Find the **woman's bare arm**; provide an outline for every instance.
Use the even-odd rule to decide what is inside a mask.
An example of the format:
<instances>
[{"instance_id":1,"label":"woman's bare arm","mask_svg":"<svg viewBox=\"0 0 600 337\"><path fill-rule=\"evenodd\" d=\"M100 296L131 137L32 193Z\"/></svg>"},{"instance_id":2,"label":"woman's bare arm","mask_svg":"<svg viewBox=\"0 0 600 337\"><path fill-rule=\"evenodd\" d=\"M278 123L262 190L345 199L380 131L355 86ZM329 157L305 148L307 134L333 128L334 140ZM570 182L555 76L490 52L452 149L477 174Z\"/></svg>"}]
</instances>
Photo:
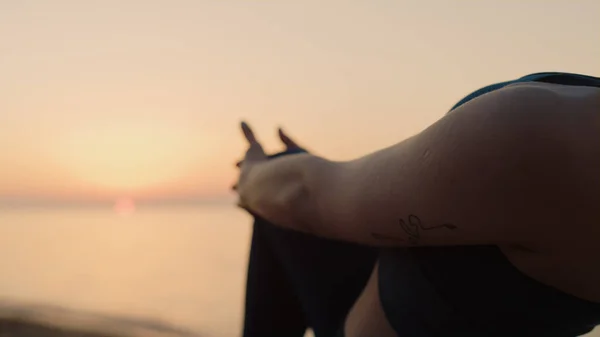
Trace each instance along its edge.
<instances>
[{"instance_id":1,"label":"woman's bare arm","mask_svg":"<svg viewBox=\"0 0 600 337\"><path fill-rule=\"evenodd\" d=\"M309 155L298 155L259 164L252 170L248 185L249 208L280 225L326 237L377 245L401 245L529 244L541 237L556 237L562 225L598 220L594 205L600 204L598 175L591 172L600 172L598 151L582 151L577 141L593 130L597 115L574 112L566 115L563 110L568 101L553 91L529 86L515 86L493 92L459 108L417 135L393 146L349 162L334 163Z\"/></svg>"}]
</instances>

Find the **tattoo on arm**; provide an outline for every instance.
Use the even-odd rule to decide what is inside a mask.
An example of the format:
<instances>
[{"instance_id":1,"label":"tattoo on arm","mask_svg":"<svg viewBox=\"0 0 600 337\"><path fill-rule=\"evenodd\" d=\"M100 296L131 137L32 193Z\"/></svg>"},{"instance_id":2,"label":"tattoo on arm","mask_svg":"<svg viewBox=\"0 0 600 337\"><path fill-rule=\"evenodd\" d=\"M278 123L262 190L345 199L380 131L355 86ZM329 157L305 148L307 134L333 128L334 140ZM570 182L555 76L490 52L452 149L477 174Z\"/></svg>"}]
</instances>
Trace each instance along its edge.
<instances>
[{"instance_id":1,"label":"tattoo on arm","mask_svg":"<svg viewBox=\"0 0 600 337\"><path fill-rule=\"evenodd\" d=\"M428 227L423 226L420 219L414 215L409 215L408 220L400 219L399 222L400 228L408 235L407 239L390 235L372 232L371 235L374 238L380 240L390 240L404 242L408 241L409 244L417 245L420 243L421 231L434 230L443 228L451 230L457 229L456 225L449 224L445 224Z\"/></svg>"}]
</instances>

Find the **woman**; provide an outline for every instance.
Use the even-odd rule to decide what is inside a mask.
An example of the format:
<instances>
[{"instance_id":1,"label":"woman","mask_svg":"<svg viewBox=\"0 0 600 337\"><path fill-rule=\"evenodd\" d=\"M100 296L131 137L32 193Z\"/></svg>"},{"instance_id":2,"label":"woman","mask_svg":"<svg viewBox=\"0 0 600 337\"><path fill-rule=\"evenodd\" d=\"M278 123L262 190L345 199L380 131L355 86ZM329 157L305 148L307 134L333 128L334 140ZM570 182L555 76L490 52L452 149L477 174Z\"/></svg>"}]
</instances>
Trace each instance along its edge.
<instances>
[{"instance_id":1,"label":"woman","mask_svg":"<svg viewBox=\"0 0 600 337\"><path fill-rule=\"evenodd\" d=\"M351 336L576 336L587 332L600 322L600 267L596 261L600 253L600 79L582 75L559 73L540 73L483 88L465 98L448 114L420 133L395 145L348 162L334 162L306 153L269 160L249 127L241 125L250 146L242 163L236 189L239 195L239 206L277 226L320 237L378 247L377 263L364 289L343 321L340 333ZM288 145L294 143L282 134Z\"/></svg>"}]
</instances>

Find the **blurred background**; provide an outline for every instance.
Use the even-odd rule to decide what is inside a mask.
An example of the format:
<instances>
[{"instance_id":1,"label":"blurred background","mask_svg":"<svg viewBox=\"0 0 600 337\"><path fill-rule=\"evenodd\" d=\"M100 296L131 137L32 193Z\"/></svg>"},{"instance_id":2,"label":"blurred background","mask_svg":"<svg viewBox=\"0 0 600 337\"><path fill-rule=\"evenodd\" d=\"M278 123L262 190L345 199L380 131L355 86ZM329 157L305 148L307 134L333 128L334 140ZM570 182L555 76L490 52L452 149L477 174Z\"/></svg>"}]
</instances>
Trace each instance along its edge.
<instances>
[{"instance_id":1,"label":"blurred background","mask_svg":"<svg viewBox=\"0 0 600 337\"><path fill-rule=\"evenodd\" d=\"M234 207L229 187L237 177L234 165L246 148L237 128L240 119L248 120L268 150L277 151L276 127L281 126L295 139L318 154L337 160L351 159L410 137L441 117L459 99L482 86L536 72L561 71L600 76L600 2L593 0L560 1L548 0L508 1L460 0L296 1L88 0L24 0L0 2L0 315L20 313L42 316L87 312L114 317L143 317L198 332L203 336L234 336L240 333L251 218Z\"/></svg>"}]
</instances>

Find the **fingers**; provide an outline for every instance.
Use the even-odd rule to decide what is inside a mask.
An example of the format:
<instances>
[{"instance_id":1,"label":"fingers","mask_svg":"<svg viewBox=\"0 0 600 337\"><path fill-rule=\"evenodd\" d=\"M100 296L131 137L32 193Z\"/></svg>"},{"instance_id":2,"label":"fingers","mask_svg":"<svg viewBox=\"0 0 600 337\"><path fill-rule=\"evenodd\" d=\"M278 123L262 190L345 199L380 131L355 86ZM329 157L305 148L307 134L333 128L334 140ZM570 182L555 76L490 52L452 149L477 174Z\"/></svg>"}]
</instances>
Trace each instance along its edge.
<instances>
[{"instance_id":1,"label":"fingers","mask_svg":"<svg viewBox=\"0 0 600 337\"><path fill-rule=\"evenodd\" d=\"M266 156L263 149L259 142L258 142L254 133L248 124L243 120L240 125L245 138L250 145L248 150L246 154L245 160L262 159ZM302 147L288 136L282 128L278 128L278 136L283 144L284 144L287 150L302 150ZM239 168L243 165L243 160L238 162L234 165Z\"/></svg>"},{"instance_id":2,"label":"fingers","mask_svg":"<svg viewBox=\"0 0 600 337\"><path fill-rule=\"evenodd\" d=\"M241 124L241 128L245 138L248 142L251 145L257 143L256 137L255 136L252 130L248 124L246 122L242 121Z\"/></svg>"},{"instance_id":3,"label":"fingers","mask_svg":"<svg viewBox=\"0 0 600 337\"><path fill-rule=\"evenodd\" d=\"M252 142L254 143L251 143L246 153L244 160L261 160L265 159L266 156L262 147L260 143L256 142Z\"/></svg>"},{"instance_id":4,"label":"fingers","mask_svg":"<svg viewBox=\"0 0 600 337\"><path fill-rule=\"evenodd\" d=\"M263 149L258 142L252 130L249 125L245 122L241 122L241 128L245 138L250 143L250 149L260 147L261 151ZM285 144L286 150L299 149L303 149L295 141L290 138L282 128L278 128L278 136L283 144ZM241 160L235 163L236 168L240 168L244 160Z\"/></svg>"},{"instance_id":5,"label":"fingers","mask_svg":"<svg viewBox=\"0 0 600 337\"><path fill-rule=\"evenodd\" d=\"M291 149L300 148L300 146L294 141L280 128L278 130L278 134L280 139L286 147L287 149Z\"/></svg>"},{"instance_id":6,"label":"fingers","mask_svg":"<svg viewBox=\"0 0 600 337\"><path fill-rule=\"evenodd\" d=\"M241 129L243 133L246 140L248 141L249 147L244 158L244 161L251 161L262 160L266 157L263 149L261 145L257 140L251 128L246 122L242 121L241 124ZM239 167L241 166L241 162L235 165Z\"/></svg>"},{"instance_id":7,"label":"fingers","mask_svg":"<svg viewBox=\"0 0 600 337\"><path fill-rule=\"evenodd\" d=\"M251 146L258 143L253 131L245 121L241 121L241 128L245 138ZM278 128L278 135L280 139L286 147L288 149L300 148L300 146L285 133L282 128Z\"/></svg>"}]
</instances>

